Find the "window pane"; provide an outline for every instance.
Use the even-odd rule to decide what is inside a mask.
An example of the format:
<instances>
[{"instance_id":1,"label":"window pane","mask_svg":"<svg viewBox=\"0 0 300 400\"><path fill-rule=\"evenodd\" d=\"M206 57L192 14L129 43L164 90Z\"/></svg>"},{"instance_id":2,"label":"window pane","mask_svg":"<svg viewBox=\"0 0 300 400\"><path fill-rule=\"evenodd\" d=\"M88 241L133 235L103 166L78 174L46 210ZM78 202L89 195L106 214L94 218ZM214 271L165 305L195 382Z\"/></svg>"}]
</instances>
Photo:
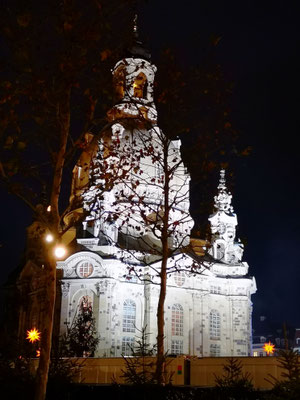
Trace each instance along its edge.
<instances>
[{"instance_id":1,"label":"window pane","mask_svg":"<svg viewBox=\"0 0 300 400\"><path fill-rule=\"evenodd\" d=\"M86 278L90 276L93 272L93 265L91 263L87 262L83 262L79 267L78 269L78 273L81 278Z\"/></svg>"},{"instance_id":2,"label":"window pane","mask_svg":"<svg viewBox=\"0 0 300 400\"><path fill-rule=\"evenodd\" d=\"M183 336L183 309L181 305L179 304L174 304L172 307L172 336Z\"/></svg>"},{"instance_id":3,"label":"window pane","mask_svg":"<svg viewBox=\"0 0 300 400\"><path fill-rule=\"evenodd\" d=\"M183 340L172 340L171 343L171 354L175 354L179 355L183 354Z\"/></svg>"},{"instance_id":4,"label":"window pane","mask_svg":"<svg viewBox=\"0 0 300 400\"><path fill-rule=\"evenodd\" d=\"M210 356L213 357L220 357L220 345L218 344L211 344L210 347Z\"/></svg>"},{"instance_id":5,"label":"window pane","mask_svg":"<svg viewBox=\"0 0 300 400\"><path fill-rule=\"evenodd\" d=\"M218 311L211 311L210 314L210 339L217 340L219 340L221 335L220 334L221 329L220 322L220 315Z\"/></svg>"},{"instance_id":6,"label":"window pane","mask_svg":"<svg viewBox=\"0 0 300 400\"><path fill-rule=\"evenodd\" d=\"M136 303L131 300L126 300L123 305L123 332L130 332L134 333L135 332L136 314Z\"/></svg>"},{"instance_id":7,"label":"window pane","mask_svg":"<svg viewBox=\"0 0 300 400\"><path fill-rule=\"evenodd\" d=\"M134 347L134 337L123 337L122 340L122 355L127 356L133 355L132 354Z\"/></svg>"},{"instance_id":8,"label":"window pane","mask_svg":"<svg viewBox=\"0 0 300 400\"><path fill-rule=\"evenodd\" d=\"M176 271L174 274L174 278L176 285L180 287L184 285L185 281L185 276L184 272L182 272Z\"/></svg>"}]
</instances>

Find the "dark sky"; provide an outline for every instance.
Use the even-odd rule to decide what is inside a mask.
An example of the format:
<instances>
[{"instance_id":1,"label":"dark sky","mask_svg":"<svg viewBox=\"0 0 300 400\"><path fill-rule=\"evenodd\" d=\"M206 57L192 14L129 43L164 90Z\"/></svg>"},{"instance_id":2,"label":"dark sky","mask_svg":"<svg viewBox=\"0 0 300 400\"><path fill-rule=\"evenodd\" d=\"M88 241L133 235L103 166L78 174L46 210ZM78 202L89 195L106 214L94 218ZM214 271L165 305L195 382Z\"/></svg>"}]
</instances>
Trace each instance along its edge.
<instances>
[{"instance_id":1,"label":"dark sky","mask_svg":"<svg viewBox=\"0 0 300 400\"><path fill-rule=\"evenodd\" d=\"M297 252L300 242L299 203L300 205L298 144L300 93L300 65L298 58L300 37L298 9L289 2L273 2L271 9L266 5L255 6L253 2L227 2L189 1L183 2L166 0L162 2L153 0L143 10L142 19L147 35L151 37L153 52L162 45L167 45L176 49L177 57L189 64L201 63L201 53L196 44L214 35L223 37L217 47L216 54L227 79L233 81L235 86L232 101L232 118L245 143L253 147L252 155L238 164L233 192L233 204L239 220L239 233L247 242L244 258L250 265L250 274L256 277L258 292L253 296L254 316L264 314L275 322L282 323L284 320L299 327L300 321L298 306L300 299L299 283L300 279L300 269Z\"/></svg>"},{"instance_id":2,"label":"dark sky","mask_svg":"<svg viewBox=\"0 0 300 400\"><path fill-rule=\"evenodd\" d=\"M162 46L172 47L177 57L185 66L201 63L200 42L208 40L211 35L222 36L216 50L216 56L228 80L233 81L235 86L232 101L232 118L245 143L254 147L252 155L238 164L233 192L233 205L238 217L240 236L247 239L244 260L249 263L251 275L256 277L258 291L253 297L254 317L263 314L281 324L284 320L300 328L300 318L298 307L300 300L300 268L297 251L300 247L300 205L298 146L300 91L300 65L298 58L300 37L299 26L299 13L294 1L273 3L271 8L263 5L256 6L251 2L152 0L139 7L140 28L153 54L153 62ZM1 201L7 216L0 232L2 281L18 263L24 246L25 228L31 220L25 206L17 200L3 195Z\"/></svg>"}]
</instances>

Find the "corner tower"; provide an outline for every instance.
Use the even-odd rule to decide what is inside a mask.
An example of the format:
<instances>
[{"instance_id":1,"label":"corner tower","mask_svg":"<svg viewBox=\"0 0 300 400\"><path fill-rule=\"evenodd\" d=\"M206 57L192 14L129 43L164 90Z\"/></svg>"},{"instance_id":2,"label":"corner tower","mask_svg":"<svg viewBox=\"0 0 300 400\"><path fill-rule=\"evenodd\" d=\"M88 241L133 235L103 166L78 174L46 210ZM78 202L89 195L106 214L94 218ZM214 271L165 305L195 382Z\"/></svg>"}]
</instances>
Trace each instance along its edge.
<instances>
[{"instance_id":1,"label":"corner tower","mask_svg":"<svg viewBox=\"0 0 300 400\"><path fill-rule=\"evenodd\" d=\"M225 176L225 170L220 170L220 177L217 194L214 198L214 205L215 211L209 218L211 226L212 240L212 246L210 252L214 259L232 265L241 262L244 248L240 240L236 241L236 227L238 223L236 214L235 214L231 203L232 197L231 193L227 191Z\"/></svg>"}]
</instances>

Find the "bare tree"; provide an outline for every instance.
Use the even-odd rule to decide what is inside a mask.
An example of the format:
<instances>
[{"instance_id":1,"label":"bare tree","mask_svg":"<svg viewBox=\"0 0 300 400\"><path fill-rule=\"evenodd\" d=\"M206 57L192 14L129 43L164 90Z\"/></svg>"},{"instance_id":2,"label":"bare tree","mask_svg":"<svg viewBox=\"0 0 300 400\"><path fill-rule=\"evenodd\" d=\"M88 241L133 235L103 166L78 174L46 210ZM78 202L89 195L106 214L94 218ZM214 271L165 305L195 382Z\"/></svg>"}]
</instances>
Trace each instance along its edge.
<instances>
[{"instance_id":1,"label":"bare tree","mask_svg":"<svg viewBox=\"0 0 300 400\"><path fill-rule=\"evenodd\" d=\"M40 253L46 279L40 360L36 376L36 388L35 399L41 400L45 398L48 372L49 368L55 299L56 295L56 261L53 255L54 247L60 243L68 227L63 219L63 185L68 183L67 175L68 168L77 152L87 145L90 137L87 133L92 129L96 115L105 120L103 110L106 110L110 91L107 87L109 68L120 47L115 26L122 27L118 16L122 13L123 28L129 27L130 7L131 1L96 1L82 7L81 3L65 1L40 2L33 0L28 2L8 1L4 2L1 14L1 30L3 35L6 64L1 64L2 91L0 102L0 139L1 143L0 166L1 185L25 202L33 212L37 222L33 228L32 237L39 243ZM43 240L45 233L51 233L53 240L51 244L46 245ZM45 192L46 204L37 207L42 190Z\"/></svg>"},{"instance_id":2,"label":"bare tree","mask_svg":"<svg viewBox=\"0 0 300 400\"><path fill-rule=\"evenodd\" d=\"M51 343L55 295L56 267L52 249L62 240L65 232L83 215L69 214L62 209L64 181L79 150L86 149L88 158L95 160L93 149L97 152L98 144L96 140L90 143L91 134L96 123L105 125L103 116L111 100L110 91L107 87L109 69L121 45L117 28L124 33L129 24L131 1L94 1L84 8L75 2L57 1L46 4L33 0L24 7L22 3L7 1L1 22L9 62L1 71L3 93L1 97L0 122L0 138L2 146L0 161L1 184L24 201L32 210L37 221L35 237L42 239L43 233L51 232L55 240L49 245L41 244L47 278L41 352L36 384L36 400L45 398ZM112 142L105 133L108 129L104 128L99 150L102 162L97 176L98 164L94 166L90 184L96 191L86 191L84 197L90 220L99 225L112 241L118 233L121 238L130 238L133 243L131 254L138 263L149 266L156 260L161 263L146 279L157 279L161 285L158 315L158 359L157 370L158 382L162 381L163 359L163 309L166 292L167 273L178 268L177 263L168 264L168 260L182 247L186 247L191 224L188 212L188 178L179 156L179 141L167 139L155 124L144 118L143 109L139 108L142 116L141 123L128 137L120 138L122 128L117 126L115 117L109 124L114 129ZM43 187L51 209L47 213L44 207L36 207ZM168 103L168 93L160 93L161 104ZM111 211L102 213L103 202L109 204ZM129 271L140 276L145 270L134 269ZM175 127L171 134L182 133L182 129ZM85 182L81 182L80 192L84 191ZM130 118L127 122L129 127L134 120ZM155 169L155 179L149 171ZM83 168L89 168L89 160ZM120 186L114 182L119 179Z\"/></svg>"},{"instance_id":3,"label":"bare tree","mask_svg":"<svg viewBox=\"0 0 300 400\"><path fill-rule=\"evenodd\" d=\"M148 127L144 120L145 128L126 128L117 121L113 126L112 136L104 135L99 141L99 150L92 163L90 181L90 189L84 193L84 206L87 210L87 217L84 224L93 224L95 235L102 234L112 243L121 245L121 258L128 263L128 277L134 276L159 285L159 296L157 308L157 353L156 376L157 382L161 384L164 380L165 353L164 344L164 308L167 286L167 276L177 271L201 272L204 268L185 255L189 246L189 239L193 223L189 211L189 175L181 159L179 139L171 140L156 126ZM143 121L140 115L139 122ZM137 120L134 126L138 126Z\"/></svg>"}]
</instances>

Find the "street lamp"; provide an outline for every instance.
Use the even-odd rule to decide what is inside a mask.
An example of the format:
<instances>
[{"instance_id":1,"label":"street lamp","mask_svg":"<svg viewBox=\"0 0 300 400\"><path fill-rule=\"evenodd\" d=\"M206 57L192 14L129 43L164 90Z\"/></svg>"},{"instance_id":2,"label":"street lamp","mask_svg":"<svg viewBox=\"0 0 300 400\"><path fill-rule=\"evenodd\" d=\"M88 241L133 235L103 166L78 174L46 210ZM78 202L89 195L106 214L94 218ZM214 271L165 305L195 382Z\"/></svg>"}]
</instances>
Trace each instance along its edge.
<instances>
[{"instance_id":1,"label":"street lamp","mask_svg":"<svg viewBox=\"0 0 300 400\"><path fill-rule=\"evenodd\" d=\"M46 242L50 243L53 242L54 238L52 234L48 233L50 234L47 234L45 238Z\"/></svg>"},{"instance_id":2,"label":"street lamp","mask_svg":"<svg viewBox=\"0 0 300 400\"><path fill-rule=\"evenodd\" d=\"M59 259L64 257L66 253L66 248L62 245L57 245L54 249L54 253L55 257Z\"/></svg>"}]
</instances>

